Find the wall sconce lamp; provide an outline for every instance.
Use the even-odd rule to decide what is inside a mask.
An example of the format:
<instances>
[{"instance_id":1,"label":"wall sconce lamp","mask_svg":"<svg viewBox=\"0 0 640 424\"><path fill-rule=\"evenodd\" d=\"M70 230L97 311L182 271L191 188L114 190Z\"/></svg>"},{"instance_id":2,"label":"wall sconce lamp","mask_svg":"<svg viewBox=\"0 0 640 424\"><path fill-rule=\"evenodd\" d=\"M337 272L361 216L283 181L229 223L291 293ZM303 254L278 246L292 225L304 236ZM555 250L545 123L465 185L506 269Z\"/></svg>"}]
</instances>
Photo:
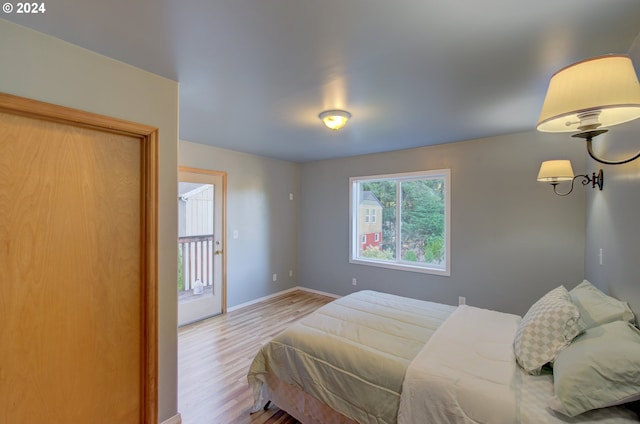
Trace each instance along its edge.
<instances>
[{"instance_id":1,"label":"wall sconce lamp","mask_svg":"<svg viewBox=\"0 0 640 424\"><path fill-rule=\"evenodd\" d=\"M343 128L351 117L351 115L349 112L342 110L328 110L320 113L319 117L327 128L334 131L337 131Z\"/></svg>"},{"instance_id":2,"label":"wall sconce lamp","mask_svg":"<svg viewBox=\"0 0 640 424\"><path fill-rule=\"evenodd\" d=\"M606 132L605 128L640 118L640 86L630 57L623 55L605 55L576 63L560 70L551 78L537 126L537 130L544 132L564 132L581 131L572 136L586 140L588 153L595 160L603 164L616 165L627 163L640 157L640 152L628 159L611 161L596 157L592 149L592 139Z\"/></svg>"},{"instance_id":3,"label":"wall sconce lamp","mask_svg":"<svg viewBox=\"0 0 640 424\"><path fill-rule=\"evenodd\" d=\"M598 187L601 191L603 188L603 171L600 169L596 175L595 171L590 178L588 175L580 175L574 176L572 166L570 160L552 160L548 161L544 161L541 165L537 179L540 182L547 182L553 186L555 195L564 196L569 194L573 191L575 180L579 178L583 178L581 182L583 186L591 184L592 188ZM564 181L571 181L571 187L569 191L565 193L558 193L557 188L557 184Z\"/></svg>"}]
</instances>

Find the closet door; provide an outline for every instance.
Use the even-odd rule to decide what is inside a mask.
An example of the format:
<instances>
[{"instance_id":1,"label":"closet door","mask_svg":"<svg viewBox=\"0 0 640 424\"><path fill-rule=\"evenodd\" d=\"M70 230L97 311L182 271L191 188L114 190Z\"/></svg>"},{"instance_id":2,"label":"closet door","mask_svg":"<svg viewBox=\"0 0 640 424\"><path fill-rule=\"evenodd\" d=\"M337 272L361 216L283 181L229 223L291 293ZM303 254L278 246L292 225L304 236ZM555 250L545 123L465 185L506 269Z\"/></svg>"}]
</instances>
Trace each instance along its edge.
<instances>
[{"instance_id":1,"label":"closet door","mask_svg":"<svg viewBox=\"0 0 640 424\"><path fill-rule=\"evenodd\" d=\"M4 95L0 99L0 423L156 423L156 270L156 146L156 129Z\"/></svg>"}]
</instances>

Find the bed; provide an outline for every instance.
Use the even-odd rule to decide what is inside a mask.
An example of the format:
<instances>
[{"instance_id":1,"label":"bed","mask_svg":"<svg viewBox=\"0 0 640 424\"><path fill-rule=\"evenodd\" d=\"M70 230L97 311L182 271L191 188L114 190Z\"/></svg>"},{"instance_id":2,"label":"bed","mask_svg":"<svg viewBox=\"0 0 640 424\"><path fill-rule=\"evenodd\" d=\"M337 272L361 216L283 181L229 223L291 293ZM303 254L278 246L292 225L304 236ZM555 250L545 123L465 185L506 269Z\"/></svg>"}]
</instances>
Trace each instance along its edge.
<instances>
[{"instance_id":1,"label":"bed","mask_svg":"<svg viewBox=\"0 0 640 424\"><path fill-rule=\"evenodd\" d=\"M331 302L294 324L262 347L253 360L248 373L248 381L254 396L253 413L271 401L304 424L337 423L415 424L428 422L441 423L502 423L581 422L616 423L638 422L638 417L631 409L615 404L636 400L636 387L626 388L618 402L607 399L605 407L591 408L567 403L566 411L554 388L554 375L546 364L538 369L531 367L514 342L529 325L531 309L524 317L464 305L457 307L370 291L360 291ZM581 326L571 340L599 338L589 336L584 319L575 320ZM632 327L625 309L623 318L615 315L622 333L625 326ZM563 361L570 366L577 361L574 354ZM640 378L639 369L631 372L632 383ZM633 344L630 355L635 355Z\"/></svg>"}]
</instances>

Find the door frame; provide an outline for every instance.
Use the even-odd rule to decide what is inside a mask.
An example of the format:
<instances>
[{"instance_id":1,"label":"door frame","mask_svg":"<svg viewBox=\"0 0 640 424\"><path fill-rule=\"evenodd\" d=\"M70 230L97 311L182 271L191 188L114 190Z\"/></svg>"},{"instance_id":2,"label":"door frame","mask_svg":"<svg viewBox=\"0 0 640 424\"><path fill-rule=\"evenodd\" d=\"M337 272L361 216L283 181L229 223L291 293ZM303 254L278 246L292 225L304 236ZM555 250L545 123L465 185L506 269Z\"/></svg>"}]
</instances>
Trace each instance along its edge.
<instances>
[{"instance_id":1,"label":"door frame","mask_svg":"<svg viewBox=\"0 0 640 424\"><path fill-rule=\"evenodd\" d=\"M227 173L223 171L210 170L206 169L183 166L178 166L178 172L182 172L207 175L211 175L220 177L222 181L222 228L221 241L222 247L221 298L221 314L225 314L227 310L227 246L226 242L227 224Z\"/></svg>"},{"instance_id":2,"label":"door frame","mask_svg":"<svg viewBox=\"0 0 640 424\"><path fill-rule=\"evenodd\" d=\"M157 303L158 277L157 265L158 261L158 128L35 100L0 92L0 112L90 129L102 132L126 135L140 140L142 174L141 179L141 220L142 236L141 293L141 338L140 342L141 352L141 400L140 423L158 423L158 307Z\"/></svg>"}]
</instances>

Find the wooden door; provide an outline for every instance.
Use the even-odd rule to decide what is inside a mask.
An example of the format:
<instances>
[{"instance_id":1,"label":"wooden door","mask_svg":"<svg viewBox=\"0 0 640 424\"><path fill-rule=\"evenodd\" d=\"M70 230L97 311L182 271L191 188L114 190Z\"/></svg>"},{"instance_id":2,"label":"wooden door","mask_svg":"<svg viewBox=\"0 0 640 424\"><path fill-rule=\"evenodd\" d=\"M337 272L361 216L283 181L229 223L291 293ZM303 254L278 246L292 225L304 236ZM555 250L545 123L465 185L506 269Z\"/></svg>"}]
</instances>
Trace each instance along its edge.
<instances>
[{"instance_id":1,"label":"wooden door","mask_svg":"<svg viewBox=\"0 0 640 424\"><path fill-rule=\"evenodd\" d=\"M157 423L156 233L156 129L6 95L0 95L0 423Z\"/></svg>"}]
</instances>

